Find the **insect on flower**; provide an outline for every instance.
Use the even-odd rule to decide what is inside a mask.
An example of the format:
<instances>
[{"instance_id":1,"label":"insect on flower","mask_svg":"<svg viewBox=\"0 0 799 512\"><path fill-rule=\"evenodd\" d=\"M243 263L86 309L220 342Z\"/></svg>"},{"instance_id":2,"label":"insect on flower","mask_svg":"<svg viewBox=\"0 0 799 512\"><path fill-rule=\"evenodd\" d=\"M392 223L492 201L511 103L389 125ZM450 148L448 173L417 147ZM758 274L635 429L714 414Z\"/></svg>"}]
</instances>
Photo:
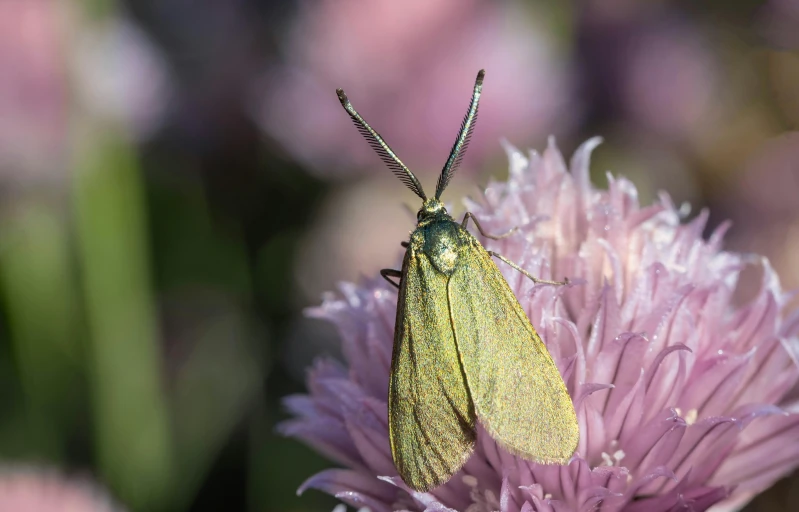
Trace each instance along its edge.
<instances>
[{"instance_id":1,"label":"insect on flower","mask_svg":"<svg viewBox=\"0 0 799 512\"><path fill-rule=\"evenodd\" d=\"M397 177L423 201L410 241L401 243L407 249L401 271L385 269L380 274L399 290L388 400L390 445L394 463L405 484L418 491L428 491L448 481L464 464L474 449L478 419L487 432L510 453L541 463L566 463L575 451L580 434L573 404L554 361L491 257L496 257L537 283L564 284L538 279L501 255L485 249L465 227L471 218L481 234L491 239L510 235L514 231L498 236L486 235L475 216L467 212L460 224L449 215L439 198L462 161L475 125L485 70L477 75L472 98L459 133L437 183L435 196L428 199L417 179L373 128L356 112L342 89L337 90L338 98L360 132Z\"/></svg>"}]
</instances>

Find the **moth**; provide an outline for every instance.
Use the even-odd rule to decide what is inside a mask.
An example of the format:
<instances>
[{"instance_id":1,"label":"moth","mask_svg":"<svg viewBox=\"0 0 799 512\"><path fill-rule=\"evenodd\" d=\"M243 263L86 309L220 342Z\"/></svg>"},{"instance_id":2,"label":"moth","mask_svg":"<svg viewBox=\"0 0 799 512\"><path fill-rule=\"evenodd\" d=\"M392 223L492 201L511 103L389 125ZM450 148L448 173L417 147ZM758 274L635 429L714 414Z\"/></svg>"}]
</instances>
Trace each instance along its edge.
<instances>
[{"instance_id":1,"label":"moth","mask_svg":"<svg viewBox=\"0 0 799 512\"><path fill-rule=\"evenodd\" d=\"M434 197L428 198L416 176L407 168L379 134L357 112L342 89L336 89L339 100L359 130L391 171L424 202L417 214L417 224L408 241L401 244L406 250L401 271L385 268L380 274L399 290L388 396L389 437L393 461L402 479L412 489L425 492L445 483L463 466L472 453L476 441L478 420L494 440L511 454L542 463L566 463L574 453L580 434L573 404L554 361L492 258L498 258L537 283L564 284L538 279L503 256L487 249L465 228L471 218L480 234L488 238L503 238L485 233L475 216L467 212L460 224L454 220L439 199L459 166L475 126L485 71L479 70L470 103L454 145L438 179Z\"/></svg>"}]
</instances>

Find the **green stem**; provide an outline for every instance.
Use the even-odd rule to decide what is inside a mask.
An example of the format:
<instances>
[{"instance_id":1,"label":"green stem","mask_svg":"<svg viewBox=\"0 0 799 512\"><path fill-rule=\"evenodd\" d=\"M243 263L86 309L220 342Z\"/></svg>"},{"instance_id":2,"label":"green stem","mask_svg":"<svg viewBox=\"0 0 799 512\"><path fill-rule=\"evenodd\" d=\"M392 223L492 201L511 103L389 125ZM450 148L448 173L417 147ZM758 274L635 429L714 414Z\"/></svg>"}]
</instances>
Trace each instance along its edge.
<instances>
[{"instance_id":1,"label":"green stem","mask_svg":"<svg viewBox=\"0 0 799 512\"><path fill-rule=\"evenodd\" d=\"M81 356L76 334L77 300L70 262L69 242L66 235L63 206L44 197L20 199L4 219L2 227L3 245L0 255L0 272L7 309L9 328L14 345L17 366L24 395L25 427L22 445L15 447L16 455L41 457L50 460L61 460L63 453L63 431L69 428L75 413L74 409L80 386L78 379Z\"/></svg>"},{"instance_id":2,"label":"green stem","mask_svg":"<svg viewBox=\"0 0 799 512\"><path fill-rule=\"evenodd\" d=\"M118 496L134 510L157 510L165 508L172 483L174 450L162 377L162 364L150 284L149 252L146 234L145 210L141 179L135 157L129 145L115 137L112 130L96 134L88 149L78 157L74 182L75 211L91 341L93 402L99 468Z\"/></svg>"}]
</instances>

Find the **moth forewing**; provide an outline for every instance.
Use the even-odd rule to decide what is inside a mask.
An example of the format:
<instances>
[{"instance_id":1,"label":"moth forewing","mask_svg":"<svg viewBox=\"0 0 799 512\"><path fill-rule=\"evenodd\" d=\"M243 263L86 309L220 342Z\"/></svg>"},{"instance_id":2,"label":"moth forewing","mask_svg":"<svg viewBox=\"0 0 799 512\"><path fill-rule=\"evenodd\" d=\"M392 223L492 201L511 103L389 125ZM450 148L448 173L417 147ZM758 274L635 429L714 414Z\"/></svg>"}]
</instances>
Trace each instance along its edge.
<instances>
[{"instance_id":1,"label":"moth forewing","mask_svg":"<svg viewBox=\"0 0 799 512\"><path fill-rule=\"evenodd\" d=\"M475 439L475 411L469 397L456 348L446 300L448 276L435 269L427 255L422 252L425 244L423 230L416 230L405 256L399 292L389 391L389 427L392 455L401 477L408 486L418 491L427 491L445 482L461 468L471 454Z\"/></svg>"},{"instance_id":2,"label":"moth forewing","mask_svg":"<svg viewBox=\"0 0 799 512\"><path fill-rule=\"evenodd\" d=\"M574 453L579 439L579 431L574 407L558 369L520 304L489 254L476 239L467 233L472 242L461 254L458 265L448 282L448 303L457 345L471 398L478 418L492 437L511 453L542 463L566 463Z\"/></svg>"}]
</instances>

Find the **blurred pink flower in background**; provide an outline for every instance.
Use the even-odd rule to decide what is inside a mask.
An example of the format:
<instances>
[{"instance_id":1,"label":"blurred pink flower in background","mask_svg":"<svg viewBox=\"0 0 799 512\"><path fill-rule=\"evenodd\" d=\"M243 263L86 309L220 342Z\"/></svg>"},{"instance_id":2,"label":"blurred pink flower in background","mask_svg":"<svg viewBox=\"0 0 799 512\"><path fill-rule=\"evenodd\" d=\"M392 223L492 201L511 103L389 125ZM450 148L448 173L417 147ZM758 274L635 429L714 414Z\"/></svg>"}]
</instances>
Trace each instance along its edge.
<instances>
[{"instance_id":1,"label":"blurred pink flower in background","mask_svg":"<svg viewBox=\"0 0 799 512\"><path fill-rule=\"evenodd\" d=\"M85 479L67 479L51 471L43 471L20 469L16 470L6 469L0 472L0 512L123 512L122 508L116 505L107 494Z\"/></svg>"},{"instance_id":2,"label":"blurred pink flower in background","mask_svg":"<svg viewBox=\"0 0 799 512\"><path fill-rule=\"evenodd\" d=\"M64 165L61 161L66 143L64 135L67 123L66 86L66 72L63 63L64 32L57 1L49 0L5 0L0 3L0 175L2 179L27 182L40 180Z\"/></svg>"},{"instance_id":3,"label":"blurred pink flower in background","mask_svg":"<svg viewBox=\"0 0 799 512\"><path fill-rule=\"evenodd\" d=\"M156 126L167 105L170 87L168 70L160 55L143 34L121 16L113 17L108 23L83 20L78 9L70 9L70 4L49 0L5 0L0 3L0 175L6 183L34 184L61 178L68 164L67 146L73 142L68 136L69 117L74 113L99 115L119 121L135 137L146 137ZM74 98L81 104L75 109Z\"/></svg>"},{"instance_id":4,"label":"blurred pink flower in background","mask_svg":"<svg viewBox=\"0 0 799 512\"><path fill-rule=\"evenodd\" d=\"M295 418L280 425L282 433L296 437L348 469L329 469L310 478L300 489L319 488L354 506L379 511L397 510L540 511L562 510L644 511L730 509L741 505L799 464L799 411L797 407L799 314L783 317L786 296L767 261L719 250L726 224L703 241L707 211L685 225L666 194L653 206L640 207L633 183L609 176L609 191L598 191L589 182L589 156L598 141L593 138L576 151L570 172L553 142L542 156L510 150L510 179L488 185L483 203L466 203L491 233L518 226L521 232L511 238L486 244L542 278L572 278L573 285L566 287L537 286L507 266L499 265L558 364L576 406L582 435L575 457L568 466L541 466L508 455L480 430L475 454L451 481L427 494L410 492L396 476L389 449L386 400L397 294L378 278L361 285L344 284L311 314L334 321L341 334L347 366L328 359L319 360L308 373L309 394L289 397L285 402ZM760 290L750 302L737 309L730 304L741 269L750 263L761 263L764 273Z\"/></svg>"},{"instance_id":5,"label":"blurred pink flower in background","mask_svg":"<svg viewBox=\"0 0 799 512\"><path fill-rule=\"evenodd\" d=\"M627 113L636 122L657 135L679 138L688 137L706 128L711 120L709 116L717 86L717 65L708 43L698 31L685 23L653 27L635 38L629 49L630 54L624 65L622 96Z\"/></svg>"},{"instance_id":6,"label":"blurred pink flower in background","mask_svg":"<svg viewBox=\"0 0 799 512\"><path fill-rule=\"evenodd\" d=\"M799 1L795 0L768 0L762 10L759 21L761 31L764 35L771 42L779 47L789 49L795 49L799 48L799 30L796 29L799 24Z\"/></svg>"},{"instance_id":7,"label":"blurred pink flower in background","mask_svg":"<svg viewBox=\"0 0 799 512\"><path fill-rule=\"evenodd\" d=\"M153 44L145 33L124 16L119 15L99 23L81 24L74 35L75 40L73 62L76 85L75 92L78 100L91 114L114 120L134 138L146 139L159 127L168 107L172 93L172 83L169 68L160 50Z\"/></svg>"},{"instance_id":8,"label":"blurred pink flower in background","mask_svg":"<svg viewBox=\"0 0 799 512\"><path fill-rule=\"evenodd\" d=\"M741 178L725 197L725 205L735 225L730 241L737 249L745 251L756 251L769 257L787 285L792 288L799 287L799 264L796 256L799 252L799 169L799 132L789 132L764 143L761 148L745 165Z\"/></svg>"},{"instance_id":9,"label":"blurred pink flower in background","mask_svg":"<svg viewBox=\"0 0 799 512\"><path fill-rule=\"evenodd\" d=\"M796 219L799 215L799 160L799 132L788 132L764 143L761 148L746 165L742 178L738 182L733 198L736 205L740 200L745 203L746 215L740 215L742 222L752 221L757 224L756 229L761 229L765 225ZM737 210L741 213L743 209L738 206Z\"/></svg>"},{"instance_id":10,"label":"blurred pink flower in background","mask_svg":"<svg viewBox=\"0 0 799 512\"><path fill-rule=\"evenodd\" d=\"M349 173L379 164L368 145L352 135L350 123L342 113L334 92L337 87L344 88L361 114L380 132L413 170L421 174L441 169L467 107L475 72L485 66L487 71L486 86L481 100L480 137L471 143L466 165L475 167L496 149L501 134L512 140L540 136L559 122L574 123L578 116L571 97L568 73L544 25L533 24L534 12L506 2L493 3L477 0L430 2L419 0L400 2L384 0L365 3L355 0L303 3L284 49L284 64L270 69L257 90L260 104L258 119L265 131L284 146L297 159L321 173ZM569 101L569 115L561 117Z\"/></svg>"}]
</instances>

